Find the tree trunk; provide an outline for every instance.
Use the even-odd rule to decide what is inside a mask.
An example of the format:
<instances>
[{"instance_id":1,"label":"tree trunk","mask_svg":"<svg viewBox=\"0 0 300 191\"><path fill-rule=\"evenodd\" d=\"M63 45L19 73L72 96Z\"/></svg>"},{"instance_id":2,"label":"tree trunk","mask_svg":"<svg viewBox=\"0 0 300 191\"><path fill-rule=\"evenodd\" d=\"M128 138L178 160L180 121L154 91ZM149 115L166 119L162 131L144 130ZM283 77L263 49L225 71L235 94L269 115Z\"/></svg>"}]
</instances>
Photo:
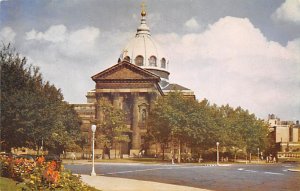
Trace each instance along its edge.
<instances>
[{"instance_id":1,"label":"tree trunk","mask_svg":"<svg viewBox=\"0 0 300 191\"><path fill-rule=\"evenodd\" d=\"M249 158L249 162L250 164L252 159L251 158L251 153L250 151Z\"/></svg>"},{"instance_id":2,"label":"tree trunk","mask_svg":"<svg viewBox=\"0 0 300 191\"><path fill-rule=\"evenodd\" d=\"M116 158L117 155L116 153L117 149L117 143L115 143L115 160L117 157Z\"/></svg>"},{"instance_id":3,"label":"tree trunk","mask_svg":"<svg viewBox=\"0 0 300 191\"><path fill-rule=\"evenodd\" d=\"M235 152L234 161L235 162L236 162L237 156L237 152Z\"/></svg>"},{"instance_id":4,"label":"tree trunk","mask_svg":"<svg viewBox=\"0 0 300 191\"><path fill-rule=\"evenodd\" d=\"M102 150L102 159L105 159L106 150L105 146ZM93 154L89 155L92 156L92 155ZM92 149L91 152L92 154Z\"/></svg>"},{"instance_id":5,"label":"tree trunk","mask_svg":"<svg viewBox=\"0 0 300 191\"><path fill-rule=\"evenodd\" d=\"M164 162L165 156L165 144L162 144L162 150L163 152L162 159Z\"/></svg>"},{"instance_id":6,"label":"tree trunk","mask_svg":"<svg viewBox=\"0 0 300 191\"><path fill-rule=\"evenodd\" d=\"M179 139L179 143L178 147L179 145L178 150L178 163L181 163L181 142Z\"/></svg>"},{"instance_id":7,"label":"tree trunk","mask_svg":"<svg viewBox=\"0 0 300 191\"><path fill-rule=\"evenodd\" d=\"M155 146L155 158L157 158L158 150L158 145L156 141Z\"/></svg>"},{"instance_id":8,"label":"tree trunk","mask_svg":"<svg viewBox=\"0 0 300 191\"><path fill-rule=\"evenodd\" d=\"M122 148L122 143L120 141L119 146L119 153L120 159L123 158L121 150Z\"/></svg>"},{"instance_id":9,"label":"tree trunk","mask_svg":"<svg viewBox=\"0 0 300 191\"><path fill-rule=\"evenodd\" d=\"M171 152L172 164L174 164L175 153L174 148L174 141L172 136L171 141L172 139L171 144L172 142L171 148Z\"/></svg>"}]
</instances>

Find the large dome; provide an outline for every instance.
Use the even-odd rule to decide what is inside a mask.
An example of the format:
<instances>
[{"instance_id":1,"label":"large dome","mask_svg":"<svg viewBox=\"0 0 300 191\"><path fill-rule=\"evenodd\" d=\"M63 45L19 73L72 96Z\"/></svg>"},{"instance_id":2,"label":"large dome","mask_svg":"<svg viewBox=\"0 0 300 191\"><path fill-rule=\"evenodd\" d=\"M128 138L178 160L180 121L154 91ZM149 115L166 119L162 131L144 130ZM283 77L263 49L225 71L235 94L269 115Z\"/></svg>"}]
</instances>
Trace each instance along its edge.
<instances>
[{"instance_id":1,"label":"large dome","mask_svg":"<svg viewBox=\"0 0 300 191\"><path fill-rule=\"evenodd\" d=\"M140 16L142 16L141 21L141 25L137 28L137 32L134 38L130 40L123 50L120 56L120 60L126 60L133 64L134 64L155 74L161 77L161 84L162 88L168 84L169 75L168 68L168 60L163 52L157 43L155 43L151 36L149 28L146 23L146 13L143 9Z\"/></svg>"}]
</instances>

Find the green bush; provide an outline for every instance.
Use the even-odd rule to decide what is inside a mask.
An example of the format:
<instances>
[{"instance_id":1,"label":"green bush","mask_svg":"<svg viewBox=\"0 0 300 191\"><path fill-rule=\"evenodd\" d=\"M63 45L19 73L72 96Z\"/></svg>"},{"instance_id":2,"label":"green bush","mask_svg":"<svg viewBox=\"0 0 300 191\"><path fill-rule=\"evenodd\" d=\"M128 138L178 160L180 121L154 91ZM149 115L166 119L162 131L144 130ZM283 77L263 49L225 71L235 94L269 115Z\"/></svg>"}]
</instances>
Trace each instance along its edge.
<instances>
[{"instance_id":1,"label":"green bush","mask_svg":"<svg viewBox=\"0 0 300 191\"><path fill-rule=\"evenodd\" d=\"M80 179L80 176L73 175L70 171L65 170L62 165L59 169L55 161L49 162L45 162L44 156L39 158L38 157L37 161L32 161L25 159L15 159L8 157L0 157L1 165L1 176L10 178L19 182L20 185L22 185L22 190L27 190L48 191L55 190L70 191L68 190L77 191L83 191L96 190L84 184Z\"/></svg>"}]
</instances>

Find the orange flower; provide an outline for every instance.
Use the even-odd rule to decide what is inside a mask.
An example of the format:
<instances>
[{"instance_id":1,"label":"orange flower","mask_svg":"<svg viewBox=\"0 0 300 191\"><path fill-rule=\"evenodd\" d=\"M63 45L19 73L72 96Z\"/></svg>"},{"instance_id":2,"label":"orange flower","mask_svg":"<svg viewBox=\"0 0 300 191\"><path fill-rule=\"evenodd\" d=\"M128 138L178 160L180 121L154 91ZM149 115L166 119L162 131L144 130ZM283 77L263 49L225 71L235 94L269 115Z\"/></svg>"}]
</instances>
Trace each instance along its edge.
<instances>
[{"instance_id":1,"label":"orange flower","mask_svg":"<svg viewBox=\"0 0 300 191\"><path fill-rule=\"evenodd\" d=\"M53 183L57 183L59 180L60 176L59 171L57 171L55 170L57 166L56 162L54 161L50 162L52 163L48 163L48 165L44 172L44 176L47 181Z\"/></svg>"},{"instance_id":2,"label":"orange flower","mask_svg":"<svg viewBox=\"0 0 300 191\"><path fill-rule=\"evenodd\" d=\"M42 157L38 157L37 161L37 165L38 164L40 165L44 163L45 159L43 156Z\"/></svg>"},{"instance_id":3,"label":"orange flower","mask_svg":"<svg viewBox=\"0 0 300 191\"><path fill-rule=\"evenodd\" d=\"M57 183L59 179L60 176L58 171L54 171L51 176L51 179L53 183Z\"/></svg>"},{"instance_id":4,"label":"orange flower","mask_svg":"<svg viewBox=\"0 0 300 191\"><path fill-rule=\"evenodd\" d=\"M56 169L56 165L57 165L55 161L51 161L50 166L50 168L54 169L52 170Z\"/></svg>"}]
</instances>

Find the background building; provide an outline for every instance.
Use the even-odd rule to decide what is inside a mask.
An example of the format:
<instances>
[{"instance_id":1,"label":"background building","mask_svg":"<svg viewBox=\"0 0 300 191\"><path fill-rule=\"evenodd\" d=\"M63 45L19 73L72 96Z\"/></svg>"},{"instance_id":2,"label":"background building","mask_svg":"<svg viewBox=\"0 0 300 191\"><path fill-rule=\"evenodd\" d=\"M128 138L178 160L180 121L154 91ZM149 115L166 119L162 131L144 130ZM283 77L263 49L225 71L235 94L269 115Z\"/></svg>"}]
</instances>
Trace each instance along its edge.
<instances>
[{"instance_id":1,"label":"background building","mask_svg":"<svg viewBox=\"0 0 300 191\"><path fill-rule=\"evenodd\" d=\"M270 134L274 142L277 146L278 150L278 158L300 158L300 128L299 121L296 121L296 123L292 122L294 121L282 121L277 117L273 114L269 114L267 122L269 124L269 128Z\"/></svg>"}]
</instances>

